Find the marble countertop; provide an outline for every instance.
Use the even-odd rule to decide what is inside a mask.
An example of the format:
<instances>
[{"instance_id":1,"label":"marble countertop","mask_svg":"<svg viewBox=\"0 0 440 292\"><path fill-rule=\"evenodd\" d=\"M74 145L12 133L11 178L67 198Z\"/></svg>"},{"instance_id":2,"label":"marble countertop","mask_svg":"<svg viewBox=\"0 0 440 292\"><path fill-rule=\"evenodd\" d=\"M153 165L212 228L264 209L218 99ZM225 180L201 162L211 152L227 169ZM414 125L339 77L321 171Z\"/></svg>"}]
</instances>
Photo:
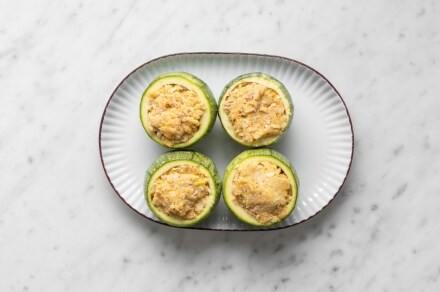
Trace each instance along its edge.
<instances>
[{"instance_id":1,"label":"marble countertop","mask_svg":"<svg viewBox=\"0 0 440 292\"><path fill-rule=\"evenodd\" d=\"M440 3L436 1L372 1L355 4L351 1L247 1L57 1L2 1L0 12L0 211L0 291L294 291L437 291L440 286L440 98ZM344 98L352 117L355 134L354 160L348 180L340 195L318 216L293 228L263 233L243 233L182 230L150 223L121 203L106 179L100 163L98 145L98 130L102 112L109 96L120 80L135 67L152 58L171 53L198 51L248 52L272 54L297 59L317 69L332 81Z\"/></svg>"}]
</instances>

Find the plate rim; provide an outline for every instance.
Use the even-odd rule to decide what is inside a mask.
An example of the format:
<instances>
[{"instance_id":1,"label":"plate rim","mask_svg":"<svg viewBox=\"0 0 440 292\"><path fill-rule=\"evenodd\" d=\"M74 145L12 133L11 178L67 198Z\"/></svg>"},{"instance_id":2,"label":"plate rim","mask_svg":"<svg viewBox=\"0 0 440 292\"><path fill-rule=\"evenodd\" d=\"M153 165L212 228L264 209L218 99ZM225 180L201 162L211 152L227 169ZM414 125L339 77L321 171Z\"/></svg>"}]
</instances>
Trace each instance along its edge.
<instances>
[{"instance_id":1,"label":"plate rim","mask_svg":"<svg viewBox=\"0 0 440 292\"><path fill-rule=\"evenodd\" d=\"M229 231L233 232L262 231L274 231L293 227L305 222L315 217L328 207L340 192L346 182L352 165L354 154L354 133L352 120L346 104L342 96L333 84L321 73L312 67L302 62L295 59L282 56L267 54L239 52L179 52L160 56L147 61L144 63L138 66L126 75L119 83L112 92L104 108L100 122L98 139L99 147L100 160L106 177L117 196L131 209L140 216L152 222L173 228L182 229L202 230L207 231ZM143 214L130 205L117 190L114 185L108 174L103 158L101 138L104 119L109 105L116 92L127 79L138 70L147 65L162 59L184 55L233 55L242 56L265 57L279 59L301 65L317 74L327 82L335 92L341 101L343 105L350 124L351 138L351 152L350 161L343 180L337 191L334 193L332 198L316 213L300 221L290 225L267 229L225 229L221 228L217 229L199 227L195 226L185 227L175 227L149 217Z\"/></svg>"}]
</instances>

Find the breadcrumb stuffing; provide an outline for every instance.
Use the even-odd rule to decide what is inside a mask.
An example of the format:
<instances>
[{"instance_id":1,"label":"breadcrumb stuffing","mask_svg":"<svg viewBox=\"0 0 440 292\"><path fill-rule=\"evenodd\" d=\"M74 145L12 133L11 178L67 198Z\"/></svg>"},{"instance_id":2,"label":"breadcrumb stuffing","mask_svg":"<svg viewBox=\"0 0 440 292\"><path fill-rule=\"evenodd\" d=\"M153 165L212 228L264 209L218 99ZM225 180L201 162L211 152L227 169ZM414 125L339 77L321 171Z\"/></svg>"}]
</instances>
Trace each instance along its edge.
<instances>
[{"instance_id":1,"label":"breadcrumb stuffing","mask_svg":"<svg viewBox=\"0 0 440 292\"><path fill-rule=\"evenodd\" d=\"M247 143L255 143L267 138L279 136L284 130L288 123L288 118L284 104L281 98L276 91L261 84L253 82L243 82L235 87L225 98L224 106L224 110L234 130L236 136L243 141Z\"/></svg>"},{"instance_id":2,"label":"breadcrumb stuffing","mask_svg":"<svg viewBox=\"0 0 440 292\"><path fill-rule=\"evenodd\" d=\"M150 99L147 108L149 119L149 130L154 133L168 146L183 143L191 139L200 127L202 117L207 108L205 104L196 92L178 84L165 84L156 90L149 93L148 98Z\"/></svg>"},{"instance_id":3,"label":"breadcrumb stuffing","mask_svg":"<svg viewBox=\"0 0 440 292\"><path fill-rule=\"evenodd\" d=\"M172 217L183 220L188 220L196 218L206 207L208 197L211 193L208 177L196 167L188 164L173 167L164 173L153 182L151 190L152 203L160 212Z\"/></svg>"},{"instance_id":4,"label":"breadcrumb stuffing","mask_svg":"<svg viewBox=\"0 0 440 292\"><path fill-rule=\"evenodd\" d=\"M232 194L236 203L247 211L246 212L260 223L264 224L277 222L280 218L284 218L288 211L286 207L292 199L292 191L291 184L286 174L274 163L267 161L249 161L240 165L232 180Z\"/></svg>"}]
</instances>

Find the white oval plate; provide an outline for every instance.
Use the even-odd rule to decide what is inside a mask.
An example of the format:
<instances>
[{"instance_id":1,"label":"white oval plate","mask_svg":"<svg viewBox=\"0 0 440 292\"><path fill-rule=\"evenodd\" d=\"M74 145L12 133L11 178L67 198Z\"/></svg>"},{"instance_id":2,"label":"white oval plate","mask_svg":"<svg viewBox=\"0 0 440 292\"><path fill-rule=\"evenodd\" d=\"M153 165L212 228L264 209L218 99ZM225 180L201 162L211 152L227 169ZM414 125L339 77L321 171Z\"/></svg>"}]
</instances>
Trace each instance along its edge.
<instances>
[{"instance_id":1,"label":"white oval plate","mask_svg":"<svg viewBox=\"0 0 440 292\"><path fill-rule=\"evenodd\" d=\"M300 62L287 58L275 56L237 53L183 53L158 58L141 65L122 80L110 97L102 116L99 139L101 159L106 174L113 188L123 201L141 216L160 223L149 209L144 199L143 184L145 170L160 154L169 150L154 143L146 134L139 119L139 107L141 96L146 87L157 75L174 71L185 71L197 76L206 82L217 98L226 84L238 75L251 72L263 72L273 76L282 82L291 94L294 105L294 115L291 127L283 138L272 147L287 156L296 170L300 181L298 201L293 213L283 221L263 230L284 228L298 224L314 216L330 203L343 185L351 165L353 150L353 132L350 117L344 102L338 92L325 77L312 68ZM193 148L211 157L215 162L221 175L229 162L245 148L232 141L225 133L218 119L212 132ZM192 228L216 230L254 230L258 229L238 221L225 205L222 198L214 211L208 218Z\"/></svg>"}]
</instances>

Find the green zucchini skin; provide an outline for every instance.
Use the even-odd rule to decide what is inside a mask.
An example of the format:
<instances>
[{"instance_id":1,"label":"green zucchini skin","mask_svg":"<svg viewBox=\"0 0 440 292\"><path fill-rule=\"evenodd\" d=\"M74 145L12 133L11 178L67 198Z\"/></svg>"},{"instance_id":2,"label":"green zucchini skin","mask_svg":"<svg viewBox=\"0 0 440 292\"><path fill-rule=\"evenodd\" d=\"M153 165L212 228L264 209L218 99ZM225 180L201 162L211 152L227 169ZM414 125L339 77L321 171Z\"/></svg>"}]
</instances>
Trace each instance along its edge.
<instances>
[{"instance_id":1,"label":"green zucchini skin","mask_svg":"<svg viewBox=\"0 0 440 292\"><path fill-rule=\"evenodd\" d=\"M148 86L143 92L140 104L139 111L140 119L144 129L148 136L154 141L160 145L168 148L177 149L185 148L190 147L196 144L210 132L214 126L218 111L217 103L215 98L211 90L207 84L202 80L196 76L186 72L172 72L157 76ZM151 87L155 85L159 81L165 80L172 78L180 78L194 85L200 89L204 94L203 98L205 98L208 104L208 113L209 115L207 128L204 132L196 134L194 140L193 138L186 142L169 146L164 143L153 133L149 132L145 123L144 114L142 111L142 107L144 103L148 99L147 94Z\"/></svg>"},{"instance_id":2,"label":"green zucchini skin","mask_svg":"<svg viewBox=\"0 0 440 292\"><path fill-rule=\"evenodd\" d=\"M146 172L144 182L144 191L146 202L153 213L166 224L178 227L183 227L192 226L198 223L208 216L213 211L219 200L222 183L216 166L212 159L201 153L190 150L185 150L183 151L170 151L159 156L149 167ZM152 182L152 178L154 174L169 163L176 162L185 162L187 161L191 162L204 169L209 173L214 183L214 190L211 191L214 198L212 205L208 207L209 209L205 215L191 220L177 222L175 219L173 222L167 220L154 206L151 201L149 190L149 186Z\"/></svg>"},{"instance_id":3,"label":"green zucchini skin","mask_svg":"<svg viewBox=\"0 0 440 292\"><path fill-rule=\"evenodd\" d=\"M264 73L260 72L255 72L251 73L247 73L239 76L230 81L224 88L221 93L218 102L218 108L219 118L223 128L227 133L229 137L239 144L244 146L253 148L267 146L271 145L279 141L285 134L290 127L293 118L294 112L294 105L290 93L282 83L274 77ZM231 130L226 128L222 119L220 115L221 107L222 102L225 97L226 92L232 87L234 87L244 79L248 79L249 78L257 78L265 81L270 83L280 90L283 94L282 98L286 100L289 106L289 113L287 125L283 132L283 133L269 143L257 144L257 145L246 143L234 137L230 132Z\"/></svg>"},{"instance_id":4,"label":"green zucchini skin","mask_svg":"<svg viewBox=\"0 0 440 292\"><path fill-rule=\"evenodd\" d=\"M259 148L257 149L249 149L244 151L234 158L227 167L224 174L222 182L223 198L228 209L241 221L256 227L267 227L279 223L290 215L295 208L298 196L299 184L299 180L296 172L289 159L280 153L272 149L266 148ZM228 180L230 176L237 166L247 159L258 158L263 158L267 157L275 160L279 166L284 166L283 170L287 170L289 173L288 177L291 179L291 183L293 188L292 193L292 198L293 204L286 217L282 218L278 221L265 224L258 223L256 220L252 221L248 220L239 214L229 198L231 195L227 186Z\"/></svg>"}]
</instances>

